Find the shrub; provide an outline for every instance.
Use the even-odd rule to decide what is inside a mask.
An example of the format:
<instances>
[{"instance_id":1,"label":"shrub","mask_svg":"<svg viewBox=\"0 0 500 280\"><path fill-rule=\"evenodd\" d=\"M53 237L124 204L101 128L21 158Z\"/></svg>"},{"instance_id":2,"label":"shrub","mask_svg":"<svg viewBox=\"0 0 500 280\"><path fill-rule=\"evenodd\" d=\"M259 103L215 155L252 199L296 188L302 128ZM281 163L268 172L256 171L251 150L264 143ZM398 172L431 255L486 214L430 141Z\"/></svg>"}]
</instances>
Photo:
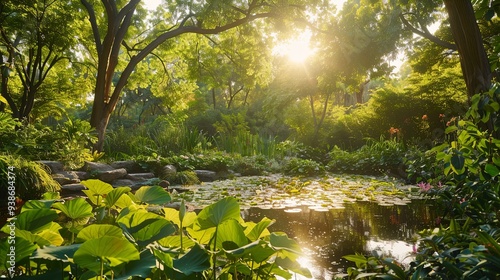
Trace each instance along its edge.
<instances>
[{"instance_id":1,"label":"shrub","mask_svg":"<svg viewBox=\"0 0 500 280\"><path fill-rule=\"evenodd\" d=\"M312 176L324 174L325 170L322 165L312 160L307 159L293 158L287 158L283 165L284 173L290 175Z\"/></svg>"},{"instance_id":2,"label":"shrub","mask_svg":"<svg viewBox=\"0 0 500 280\"><path fill-rule=\"evenodd\" d=\"M368 175L377 175L390 173L392 175L396 175L404 177L404 158L406 154L406 148L404 144L395 140L385 140L382 138L379 140L369 140L364 146L357 150L352 152L348 152L336 147L330 152L331 161L327 164L327 169L332 172L343 173L365 174Z\"/></svg>"},{"instance_id":3,"label":"shrub","mask_svg":"<svg viewBox=\"0 0 500 280\"><path fill-rule=\"evenodd\" d=\"M86 160L93 160L96 155L91 153L90 147L96 140L93 130L88 122L79 120L68 120L61 124L58 124L54 129L39 123L29 124L19 127L19 129L4 133L0 133L1 140L0 148L5 151L21 156L26 159L35 160L56 160L61 161L67 166L71 168L77 168L82 166Z\"/></svg>"},{"instance_id":4,"label":"shrub","mask_svg":"<svg viewBox=\"0 0 500 280\"><path fill-rule=\"evenodd\" d=\"M25 201L32 199L38 199L46 192L56 192L60 190L60 185L55 181L52 178L48 173L44 166L38 163L24 159L18 156L0 155L0 170L3 174L0 178L0 186L2 194L2 199L7 199L7 186L9 186L9 171L11 171L10 178L15 177L15 190L16 196Z\"/></svg>"},{"instance_id":5,"label":"shrub","mask_svg":"<svg viewBox=\"0 0 500 280\"><path fill-rule=\"evenodd\" d=\"M179 171L173 174L164 177L164 179L168 181L172 184L191 185L199 184L201 182L200 181L195 172L191 170L185 170L183 171Z\"/></svg>"},{"instance_id":6,"label":"shrub","mask_svg":"<svg viewBox=\"0 0 500 280\"><path fill-rule=\"evenodd\" d=\"M234 172L239 173L244 176L253 176L262 175L266 171L272 171L272 161L264 156L259 155L257 156L251 156L247 157L235 156L232 164L230 167Z\"/></svg>"}]
</instances>

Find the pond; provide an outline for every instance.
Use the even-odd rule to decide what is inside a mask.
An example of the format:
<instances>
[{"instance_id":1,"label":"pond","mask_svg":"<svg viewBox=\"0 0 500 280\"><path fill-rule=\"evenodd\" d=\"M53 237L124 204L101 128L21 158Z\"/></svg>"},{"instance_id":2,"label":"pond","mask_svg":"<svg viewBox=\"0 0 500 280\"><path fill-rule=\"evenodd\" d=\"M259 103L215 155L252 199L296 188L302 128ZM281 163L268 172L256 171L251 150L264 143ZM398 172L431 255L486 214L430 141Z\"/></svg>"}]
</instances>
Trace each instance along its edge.
<instances>
[{"instance_id":1,"label":"pond","mask_svg":"<svg viewBox=\"0 0 500 280\"><path fill-rule=\"evenodd\" d=\"M188 191L179 196L191 202L191 206L202 207L226 196L232 196L240 198L243 219L258 222L265 216L277 221L269 228L272 232L281 231L286 233L300 244L305 255L300 263L309 268L315 279L331 279L334 275L345 273L348 267L355 264L344 260L343 256L358 253L368 253L374 250L382 251L385 256L390 256L402 263L409 263L415 247L415 242L419 231L434 226L435 214L428 203L419 196L418 187L410 186L392 178L381 178L353 175L332 175L320 178L298 178L278 175L261 177L243 177L222 181L187 187Z\"/></svg>"},{"instance_id":2,"label":"pond","mask_svg":"<svg viewBox=\"0 0 500 280\"><path fill-rule=\"evenodd\" d=\"M402 263L409 263L415 245L414 241L418 232L434 224L434 216L429 206L422 199L405 205L398 205L386 206L371 202L357 202L345 204L344 208L339 207L325 211L305 206L286 209L263 209L254 207L243 210L243 216L245 220L259 221L263 216L271 217L277 221L269 229L273 231L282 231L298 241L304 251L305 255L301 263L308 267L313 275L314 279L332 279L333 275L346 272L347 267L355 265L342 258L343 256L356 253L368 253L374 250L381 250L386 256L390 256Z\"/></svg>"}]
</instances>

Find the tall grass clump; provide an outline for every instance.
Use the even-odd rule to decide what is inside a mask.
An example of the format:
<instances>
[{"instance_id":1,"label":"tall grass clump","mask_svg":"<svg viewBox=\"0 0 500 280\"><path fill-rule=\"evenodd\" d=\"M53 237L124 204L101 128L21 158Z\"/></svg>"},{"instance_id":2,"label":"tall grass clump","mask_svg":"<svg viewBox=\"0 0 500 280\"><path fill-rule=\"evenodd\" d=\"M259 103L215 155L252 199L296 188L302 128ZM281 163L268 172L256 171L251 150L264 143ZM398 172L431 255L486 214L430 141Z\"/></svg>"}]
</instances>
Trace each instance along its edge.
<instances>
[{"instance_id":1,"label":"tall grass clump","mask_svg":"<svg viewBox=\"0 0 500 280\"><path fill-rule=\"evenodd\" d=\"M217 134L214 138L215 145L219 151L225 151L229 153L235 153L239 154L243 156L250 156L263 155L271 158L275 156L276 146L277 144L276 139L270 136L266 138L261 136L257 134L253 134L249 131L241 131L241 130L235 133L221 133Z\"/></svg>"}]
</instances>

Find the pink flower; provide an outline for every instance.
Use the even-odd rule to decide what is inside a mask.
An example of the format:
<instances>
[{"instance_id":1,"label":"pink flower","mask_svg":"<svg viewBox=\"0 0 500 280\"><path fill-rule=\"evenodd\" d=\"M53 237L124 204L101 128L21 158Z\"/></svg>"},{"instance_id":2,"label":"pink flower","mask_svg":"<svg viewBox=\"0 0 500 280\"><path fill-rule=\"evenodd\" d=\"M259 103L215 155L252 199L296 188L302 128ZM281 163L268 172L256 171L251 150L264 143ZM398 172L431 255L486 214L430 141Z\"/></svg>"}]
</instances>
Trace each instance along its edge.
<instances>
[{"instance_id":1,"label":"pink flower","mask_svg":"<svg viewBox=\"0 0 500 280\"><path fill-rule=\"evenodd\" d=\"M431 185L428 183L421 182L416 185L419 187L422 192L426 192L430 190L431 188L432 190L432 185Z\"/></svg>"},{"instance_id":2,"label":"pink flower","mask_svg":"<svg viewBox=\"0 0 500 280\"><path fill-rule=\"evenodd\" d=\"M423 119L424 121L428 119L428 117L425 113L422 117L422 121Z\"/></svg>"}]
</instances>

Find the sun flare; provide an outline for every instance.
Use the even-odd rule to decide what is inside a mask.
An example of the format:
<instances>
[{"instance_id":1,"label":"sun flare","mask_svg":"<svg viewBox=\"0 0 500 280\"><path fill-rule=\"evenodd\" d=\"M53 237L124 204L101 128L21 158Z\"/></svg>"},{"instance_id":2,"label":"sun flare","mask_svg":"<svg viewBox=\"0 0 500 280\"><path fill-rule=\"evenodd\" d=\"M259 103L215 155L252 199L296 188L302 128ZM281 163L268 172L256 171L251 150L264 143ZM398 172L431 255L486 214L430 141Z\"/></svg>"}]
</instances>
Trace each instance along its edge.
<instances>
[{"instance_id":1,"label":"sun flare","mask_svg":"<svg viewBox=\"0 0 500 280\"><path fill-rule=\"evenodd\" d=\"M277 55L285 57L291 61L297 63L301 63L305 62L308 58L314 54L315 50L311 47L310 43L311 33L310 31L306 31L292 38L280 43L275 47L274 52Z\"/></svg>"}]
</instances>

